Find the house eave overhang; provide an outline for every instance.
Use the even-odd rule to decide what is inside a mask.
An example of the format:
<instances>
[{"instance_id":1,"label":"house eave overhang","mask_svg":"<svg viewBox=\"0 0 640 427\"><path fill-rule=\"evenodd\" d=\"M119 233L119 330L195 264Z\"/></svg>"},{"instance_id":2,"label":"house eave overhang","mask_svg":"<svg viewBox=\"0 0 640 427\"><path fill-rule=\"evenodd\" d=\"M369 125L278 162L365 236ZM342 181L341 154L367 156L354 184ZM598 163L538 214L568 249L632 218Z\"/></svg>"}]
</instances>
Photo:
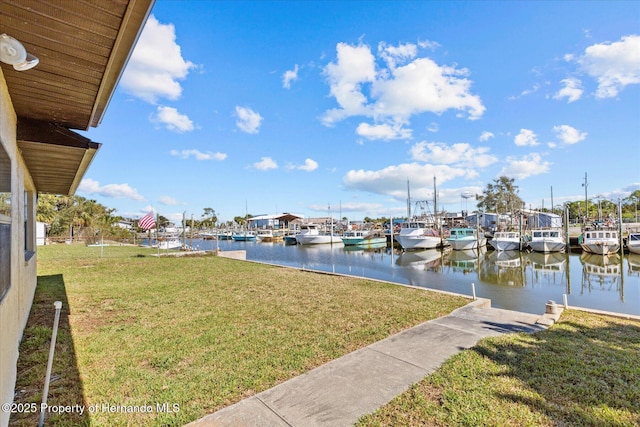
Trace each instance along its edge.
<instances>
[{"instance_id":1,"label":"house eave overhang","mask_svg":"<svg viewBox=\"0 0 640 427\"><path fill-rule=\"evenodd\" d=\"M21 118L18 122L17 131L17 144L38 193L73 195L101 145L63 127L50 123Z\"/></svg>"}]
</instances>

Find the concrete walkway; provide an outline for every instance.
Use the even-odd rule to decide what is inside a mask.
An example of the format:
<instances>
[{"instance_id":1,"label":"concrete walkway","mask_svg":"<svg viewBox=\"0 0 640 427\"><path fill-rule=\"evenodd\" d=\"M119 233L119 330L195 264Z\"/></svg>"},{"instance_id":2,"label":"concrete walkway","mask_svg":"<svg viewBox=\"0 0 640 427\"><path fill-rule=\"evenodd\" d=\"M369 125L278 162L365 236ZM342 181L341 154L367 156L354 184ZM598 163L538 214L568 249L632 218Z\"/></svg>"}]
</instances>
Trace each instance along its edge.
<instances>
[{"instance_id":1,"label":"concrete walkway","mask_svg":"<svg viewBox=\"0 0 640 427\"><path fill-rule=\"evenodd\" d=\"M330 426L351 426L362 416L373 412L438 368L445 360L462 350L472 347L482 338L514 332L534 332L544 329L555 321L554 317L537 315L491 308L489 300L478 300L443 317L429 321L339 358L306 373L209 415L188 425L192 427L216 426L295 427Z\"/></svg>"}]
</instances>

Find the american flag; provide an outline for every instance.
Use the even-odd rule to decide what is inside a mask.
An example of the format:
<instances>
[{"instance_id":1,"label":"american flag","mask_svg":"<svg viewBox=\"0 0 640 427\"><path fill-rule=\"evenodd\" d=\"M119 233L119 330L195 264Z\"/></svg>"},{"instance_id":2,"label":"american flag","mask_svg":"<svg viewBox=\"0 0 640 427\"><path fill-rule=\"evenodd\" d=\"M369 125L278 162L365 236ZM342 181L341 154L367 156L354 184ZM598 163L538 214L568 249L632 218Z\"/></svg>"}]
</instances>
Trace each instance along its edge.
<instances>
[{"instance_id":1,"label":"american flag","mask_svg":"<svg viewBox=\"0 0 640 427\"><path fill-rule=\"evenodd\" d=\"M146 231L151 229L155 227L155 221L153 216L153 212L150 212L144 216L139 220L138 225L142 230Z\"/></svg>"}]
</instances>

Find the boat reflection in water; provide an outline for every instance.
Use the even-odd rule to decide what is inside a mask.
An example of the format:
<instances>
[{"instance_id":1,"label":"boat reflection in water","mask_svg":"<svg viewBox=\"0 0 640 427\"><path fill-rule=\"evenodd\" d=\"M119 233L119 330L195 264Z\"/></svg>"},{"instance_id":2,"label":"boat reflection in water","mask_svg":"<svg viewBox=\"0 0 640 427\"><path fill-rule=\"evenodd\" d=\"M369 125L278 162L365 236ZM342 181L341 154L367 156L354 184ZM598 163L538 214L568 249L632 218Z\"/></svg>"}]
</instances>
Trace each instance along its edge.
<instances>
[{"instance_id":1,"label":"boat reflection in water","mask_svg":"<svg viewBox=\"0 0 640 427\"><path fill-rule=\"evenodd\" d=\"M522 253L518 251L509 250L507 251L493 251L487 254L481 265L480 278L488 282L503 285L522 287L526 285L525 272Z\"/></svg>"},{"instance_id":2,"label":"boat reflection in water","mask_svg":"<svg viewBox=\"0 0 640 427\"><path fill-rule=\"evenodd\" d=\"M486 245L477 249L457 250L451 251L445 259L444 263L453 271L461 272L464 274L469 274L478 270L480 264L480 260L484 257L487 251Z\"/></svg>"},{"instance_id":3,"label":"boat reflection in water","mask_svg":"<svg viewBox=\"0 0 640 427\"><path fill-rule=\"evenodd\" d=\"M570 293L569 282L569 270L567 266L568 262L568 255L561 252L550 252L546 253L538 252L532 252L525 255L530 265L530 272L531 276L528 280L534 284L553 286L566 286L566 293Z\"/></svg>"},{"instance_id":4,"label":"boat reflection in water","mask_svg":"<svg viewBox=\"0 0 640 427\"><path fill-rule=\"evenodd\" d=\"M598 286L602 289L607 290L621 290L620 285L620 281L622 269L621 257L617 254L605 255L601 255L583 252L580 257L583 267L582 288L591 291L594 286Z\"/></svg>"},{"instance_id":5,"label":"boat reflection in water","mask_svg":"<svg viewBox=\"0 0 640 427\"><path fill-rule=\"evenodd\" d=\"M633 275L640 276L640 254L636 254L630 253L628 256L628 272L630 276Z\"/></svg>"},{"instance_id":6,"label":"boat reflection in water","mask_svg":"<svg viewBox=\"0 0 640 427\"><path fill-rule=\"evenodd\" d=\"M436 249L426 249L428 250L406 252L402 252L396 260L397 265L414 269L424 270L431 269L436 269L441 266L443 254L443 251Z\"/></svg>"}]
</instances>

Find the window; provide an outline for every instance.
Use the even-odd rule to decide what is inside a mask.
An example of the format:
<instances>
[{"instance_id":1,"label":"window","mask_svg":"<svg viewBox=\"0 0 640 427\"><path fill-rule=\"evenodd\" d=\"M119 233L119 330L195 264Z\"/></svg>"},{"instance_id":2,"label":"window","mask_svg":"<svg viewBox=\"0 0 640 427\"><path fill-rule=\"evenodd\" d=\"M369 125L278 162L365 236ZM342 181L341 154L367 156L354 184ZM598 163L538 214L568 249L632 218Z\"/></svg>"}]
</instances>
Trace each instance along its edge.
<instances>
[{"instance_id":1,"label":"window","mask_svg":"<svg viewBox=\"0 0 640 427\"><path fill-rule=\"evenodd\" d=\"M11 162L3 146L0 144L0 301L9 289L11 284Z\"/></svg>"}]
</instances>

